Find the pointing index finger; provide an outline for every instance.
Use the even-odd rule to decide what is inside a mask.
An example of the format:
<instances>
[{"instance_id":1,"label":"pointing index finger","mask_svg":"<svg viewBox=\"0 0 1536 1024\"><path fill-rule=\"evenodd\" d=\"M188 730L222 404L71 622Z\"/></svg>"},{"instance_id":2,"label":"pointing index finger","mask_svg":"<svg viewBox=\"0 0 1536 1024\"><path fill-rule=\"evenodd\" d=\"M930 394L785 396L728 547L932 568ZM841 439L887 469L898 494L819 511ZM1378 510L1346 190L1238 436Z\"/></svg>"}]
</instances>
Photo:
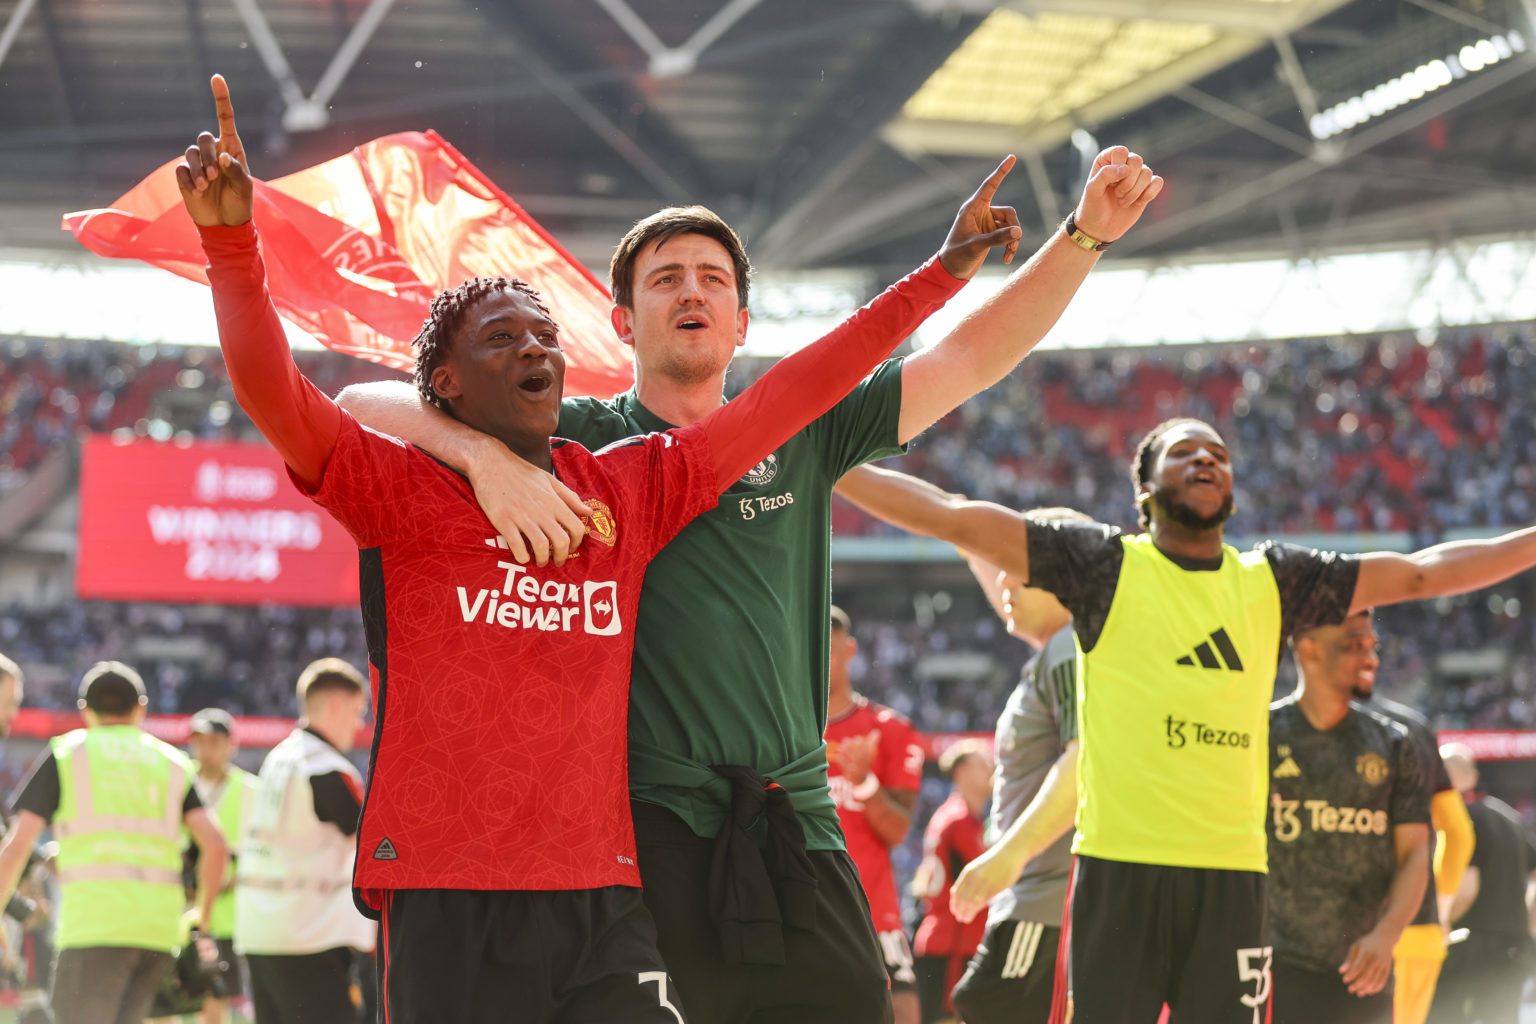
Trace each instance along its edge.
<instances>
[{"instance_id":1,"label":"pointing index finger","mask_svg":"<svg viewBox=\"0 0 1536 1024\"><path fill-rule=\"evenodd\" d=\"M1016 162L1016 157L1011 154L1006 157L981 185L976 192L976 197L989 203L996 193L1002 182L1007 176Z\"/></svg>"},{"instance_id":2,"label":"pointing index finger","mask_svg":"<svg viewBox=\"0 0 1536 1024\"><path fill-rule=\"evenodd\" d=\"M243 148L240 143L233 108L227 83L221 74L215 74L209 79L215 103L219 132L219 140L225 150L238 157L243 157Z\"/></svg>"}]
</instances>

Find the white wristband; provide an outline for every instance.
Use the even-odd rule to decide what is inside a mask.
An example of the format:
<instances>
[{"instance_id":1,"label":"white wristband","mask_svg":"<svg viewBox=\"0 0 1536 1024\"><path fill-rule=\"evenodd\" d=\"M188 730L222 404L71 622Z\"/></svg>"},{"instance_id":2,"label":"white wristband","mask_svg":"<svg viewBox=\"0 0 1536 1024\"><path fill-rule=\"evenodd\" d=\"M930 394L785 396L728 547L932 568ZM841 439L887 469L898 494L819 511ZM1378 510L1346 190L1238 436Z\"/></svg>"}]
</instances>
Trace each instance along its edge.
<instances>
[{"instance_id":1,"label":"white wristband","mask_svg":"<svg viewBox=\"0 0 1536 1024\"><path fill-rule=\"evenodd\" d=\"M881 789L881 782L875 774L871 773L866 776L864 781L853 788L850 794L859 801L866 801L873 797Z\"/></svg>"}]
</instances>

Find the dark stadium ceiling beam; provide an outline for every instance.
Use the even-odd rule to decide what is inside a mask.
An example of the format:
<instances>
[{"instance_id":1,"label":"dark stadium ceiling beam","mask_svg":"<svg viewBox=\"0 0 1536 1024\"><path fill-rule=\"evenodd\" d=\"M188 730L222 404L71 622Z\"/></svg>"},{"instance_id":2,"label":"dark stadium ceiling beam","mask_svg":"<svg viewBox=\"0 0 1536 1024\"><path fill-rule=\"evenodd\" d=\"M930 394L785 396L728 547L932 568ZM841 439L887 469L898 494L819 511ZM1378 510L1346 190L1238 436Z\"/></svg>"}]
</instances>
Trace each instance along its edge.
<instances>
[{"instance_id":1,"label":"dark stadium ceiling beam","mask_svg":"<svg viewBox=\"0 0 1536 1024\"><path fill-rule=\"evenodd\" d=\"M20 32L22 26L36 3L36 0L20 0L9 16L3 29L0 29L0 65L3 65L5 59Z\"/></svg>"},{"instance_id":2,"label":"dark stadium ceiling beam","mask_svg":"<svg viewBox=\"0 0 1536 1024\"><path fill-rule=\"evenodd\" d=\"M69 83L70 75L65 61L64 48L60 43L57 18L53 6L55 0L42 0L38 10L39 20L43 30L42 34L51 59L47 61L49 86L53 95L59 121L64 127L72 127L76 122L74 101Z\"/></svg>"},{"instance_id":3,"label":"dark stadium ceiling beam","mask_svg":"<svg viewBox=\"0 0 1536 1024\"><path fill-rule=\"evenodd\" d=\"M888 150L878 134L916 91L983 20L977 15L934 17L907 10L901 21L862 66L846 77L852 88L823 106L817 115L779 149L782 154L804 154L800 162L764 161L765 172L772 175L758 189L759 201L744 222L757 255L776 266L804 265L795 251L817 222L826 216L825 206L855 175L864 161ZM837 220L847 215L847 210L838 210Z\"/></svg>"},{"instance_id":4,"label":"dark stadium ceiling beam","mask_svg":"<svg viewBox=\"0 0 1536 1024\"><path fill-rule=\"evenodd\" d=\"M189 46L190 68L193 79L188 95L196 98L197 113L205 113L207 84L211 76L213 65L207 43L207 37L202 21L202 0L182 0L185 10L187 35Z\"/></svg>"},{"instance_id":5,"label":"dark stadium ceiling beam","mask_svg":"<svg viewBox=\"0 0 1536 1024\"><path fill-rule=\"evenodd\" d=\"M636 13L626 0L595 0L625 32L646 53L650 73L659 78L677 77L694 71L702 54L762 0L730 0L717 10L682 45L673 47L664 44L642 17Z\"/></svg>"},{"instance_id":6,"label":"dark stadium ceiling beam","mask_svg":"<svg viewBox=\"0 0 1536 1024\"><path fill-rule=\"evenodd\" d=\"M1121 253L1143 251L1242 211L1260 201L1276 195L1431 120L1458 109L1536 69L1536 51L1527 51L1431 96L1397 114L1374 121L1332 141L1338 144L1330 159L1306 158L1287 164L1236 187L1204 199L1196 206L1188 207L1151 224L1141 225L1125 239Z\"/></svg>"},{"instance_id":7,"label":"dark stadium ceiling beam","mask_svg":"<svg viewBox=\"0 0 1536 1024\"><path fill-rule=\"evenodd\" d=\"M644 109L642 98L622 78L583 88L560 65L580 67L592 62L570 52L548 34L533 31L526 22L517 20L509 10L499 12L498 23L514 50L515 62L534 78L544 94L553 96L631 167L663 201L680 204L703 201L711 194L696 168L702 164L688 159L687 147L653 118L647 121L647 135L661 143L650 148L641 145L633 135L623 129L606 110L622 111L637 105ZM655 154L659 149L673 155L664 161ZM601 105L591 97L600 96L608 101Z\"/></svg>"},{"instance_id":8,"label":"dark stadium ceiling beam","mask_svg":"<svg viewBox=\"0 0 1536 1024\"><path fill-rule=\"evenodd\" d=\"M1407 3L1456 23L1469 27L1485 35L1498 35L1508 30L1508 26L1503 26L1473 13L1436 0L1403 0Z\"/></svg>"},{"instance_id":9,"label":"dark stadium ceiling beam","mask_svg":"<svg viewBox=\"0 0 1536 1024\"><path fill-rule=\"evenodd\" d=\"M1240 107L1220 99L1189 85L1183 85L1174 89L1171 94L1202 111L1285 148L1304 156L1311 156L1316 148L1314 141L1279 126Z\"/></svg>"},{"instance_id":10,"label":"dark stadium ceiling beam","mask_svg":"<svg viewBox=\"0 0 1536 1024\"><path fill-rule=\"evenodd\" d=\"M252 44L278 86L285 104L282 119L283 127L289 131L309 131L324 128L330 124L329 108L332 101L395 0L370 0L332 57L310 95L305 95L257 0L230 0L250 35Z\"/></svg>"}]
</instances>

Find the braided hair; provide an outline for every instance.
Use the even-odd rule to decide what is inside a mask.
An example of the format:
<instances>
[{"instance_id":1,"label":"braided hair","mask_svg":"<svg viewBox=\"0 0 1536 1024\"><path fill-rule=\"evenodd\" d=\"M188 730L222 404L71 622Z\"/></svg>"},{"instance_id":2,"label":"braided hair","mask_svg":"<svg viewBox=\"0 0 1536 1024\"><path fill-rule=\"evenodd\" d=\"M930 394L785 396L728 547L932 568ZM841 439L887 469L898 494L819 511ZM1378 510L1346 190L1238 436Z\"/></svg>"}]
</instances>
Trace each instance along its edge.
<instances>
[{"instance_id":1,"label":"braided hair","mask_svg":"<svg viewBox=\"0 0 1536 1024\"><path fill-rule=\"evenodd\" d=\"M412 344L417 350L414 379L418 391L425 401L439 408L445 408L444 400L437 395L432 385L433 374L447 357L469 311L483 299L499 291L510 290L524 293L544 317L554 320L538 292L520 279L499 276L470 278L456 288L443 291L431 303L429 314Z\"/></svg>"},{"instance_id":2,"label":"braided hair","mask_svg":"<svg viewBox=\"0 0 1536 1024\"><path fill-rule=\"evenodd\" d=\"M1188 425L1203 427L1217 433L1210 424L1192 417L1176 417L1161 422L1145 435L1137 447L1130 466L1130 472L1135 494L1150 483L1158 446L1164 437L1175 428ZM1146 530L1150 525L1150 514L1147 500L1138 503L1138 521L1141 529Z\"/></svg>"}]
</instances>

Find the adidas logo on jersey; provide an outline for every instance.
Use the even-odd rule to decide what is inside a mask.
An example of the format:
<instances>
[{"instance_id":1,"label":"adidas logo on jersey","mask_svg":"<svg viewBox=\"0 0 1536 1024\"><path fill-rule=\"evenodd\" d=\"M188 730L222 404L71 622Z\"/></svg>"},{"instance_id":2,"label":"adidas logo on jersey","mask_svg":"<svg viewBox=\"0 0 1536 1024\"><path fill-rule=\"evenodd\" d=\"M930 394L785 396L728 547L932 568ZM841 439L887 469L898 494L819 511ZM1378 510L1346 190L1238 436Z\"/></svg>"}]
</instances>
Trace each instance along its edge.
<instances>
[{"instance_id":1,"label":"adidas logo on jersey","mask_svg":"<svg viewBox=\"0 0 1536 1024\"><path fill-rule=\"evenodd\" d=\"M1287 756L1282 761L1275 769L1273 773L1273 778L1297 778L1301 776L1301 770L1292 757Z\"/></svg>"},{"instance_id":2,"label":"adidas logo on jersey","mask_svg":"<svg viewBox=\"0 0 1536 1024\"><path fill-rule=\"evenodd\" d=\"M1225 669L1236 672L1243 671L1243 662L1226 631L1223 627L1210 634L1208 641L1202 641L1196 646L1192 655L1185 655L1177 659L1176 665L1193 667L1197 664L1204 669Z\"/></svg>"},{"instance_id":3,"label":"adidas logo on jersey","mask_svg":"<svg viewBox=\"0 0 1536 1024\"><path fill-rule=\"evenodd\" d=\"M373 854L373 859L387 861L399 860L398 854L391 840L386 836L377 846Z\"/></svg>"}]
</instances>

